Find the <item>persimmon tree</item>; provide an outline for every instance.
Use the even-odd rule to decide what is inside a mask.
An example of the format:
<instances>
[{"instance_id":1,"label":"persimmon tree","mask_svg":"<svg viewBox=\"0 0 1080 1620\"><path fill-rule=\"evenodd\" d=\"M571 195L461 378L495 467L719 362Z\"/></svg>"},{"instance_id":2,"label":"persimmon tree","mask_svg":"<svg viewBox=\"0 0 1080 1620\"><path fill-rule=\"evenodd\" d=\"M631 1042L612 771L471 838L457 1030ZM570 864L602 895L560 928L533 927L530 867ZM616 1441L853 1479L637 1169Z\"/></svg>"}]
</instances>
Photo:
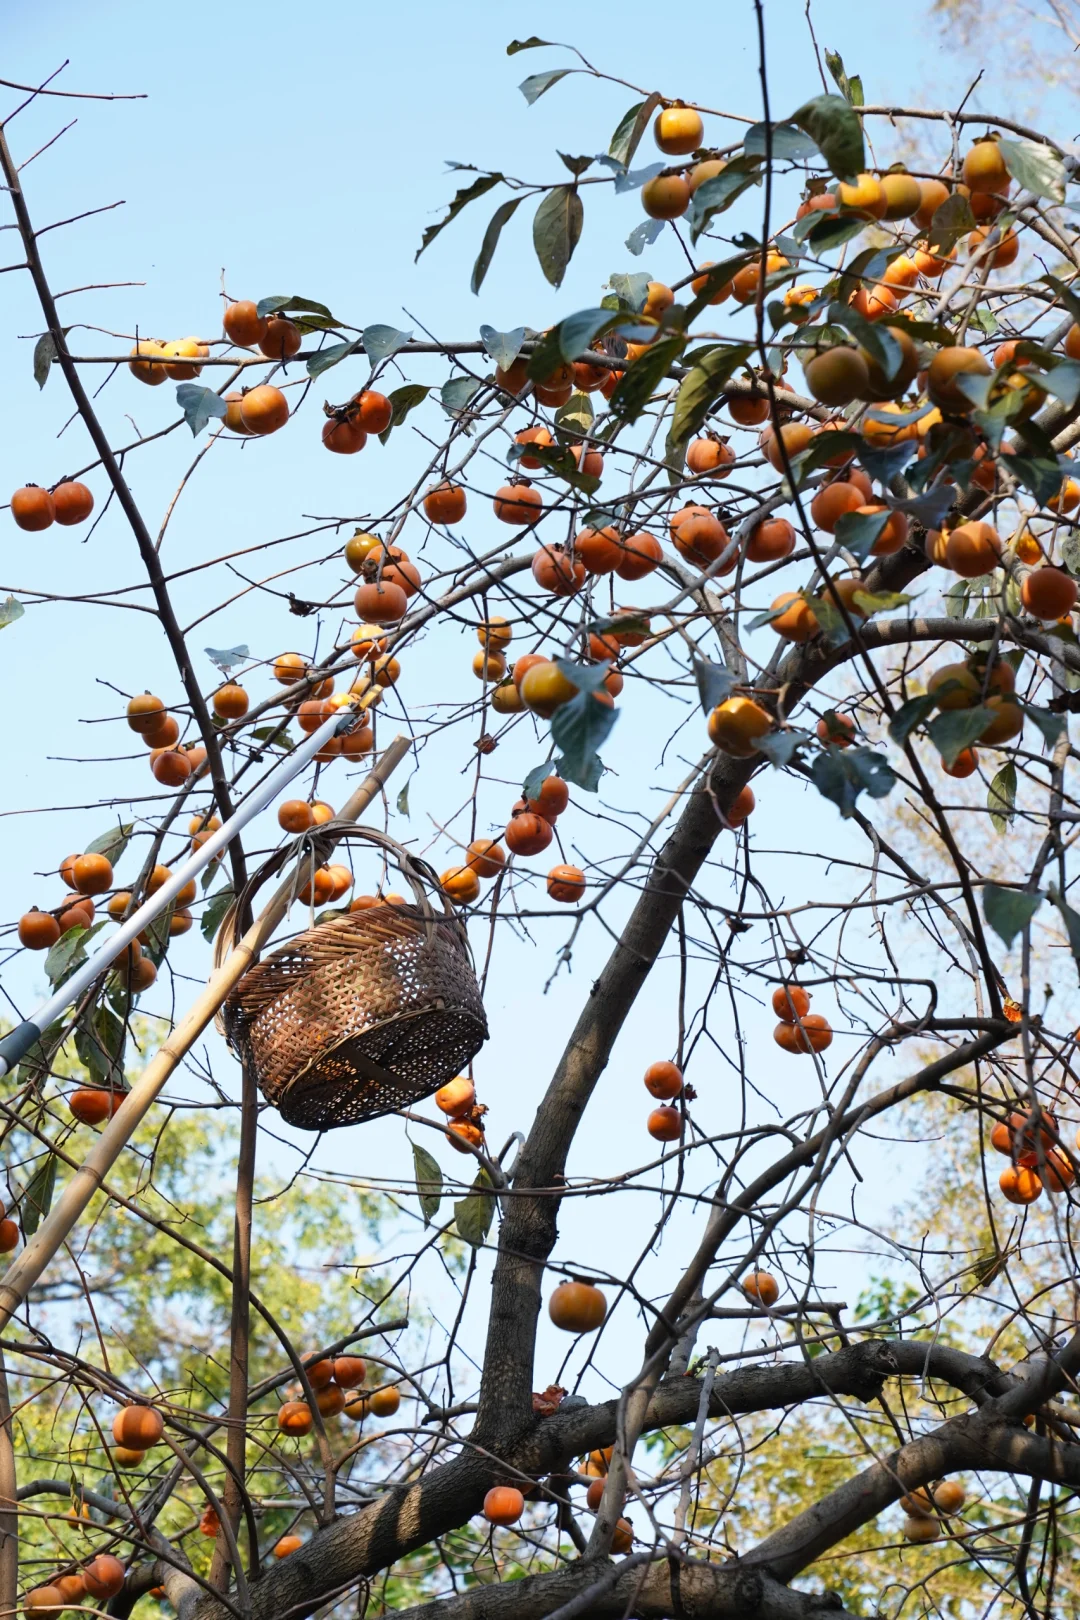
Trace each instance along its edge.
<instances>
[{"instance_id":1,"label":"persimmon tree","mask_svg":"<svg viewBox=\"0 0 1080 1620\"><path fill-rule=\"evenodd\" d=\"M231 287L203 337L92 342L62 324L17 147L22 107L57 87L13 87L0 152L14 229L43 314L33 362L38 387L67 388L88 449L85 464L12 494L10 531L126 524L175 673L100 713L146 749L130 817L57 862L56 894L10 923L10 950L34 951L58 985L307 732L342 716L315 763L43 1037L7 1084L2 1113L10 1203L0 1236L7 1253L32 1234L183 1009L186 971L207 974L211 941L249 906L249 880L304 852L312 867L284 933L360 930L401 900L378 856L344 845L332 808L402 730L417 774L463 772L462 798L421 845L403 793L385 799L383 823L418 855L438 851L436 888L467 927L483 986L492 960L545 941L559 986L583 959L591 974L540 1107L501 1143L486 1123L501 1055L490 1048L402 1119L414 1142L413 1180L353 1176L352 1229L394 1226L393 1262L322 1254L333 1287L305 1295L303 1255L334 1244L333 1204L307 1160L284 1187L267 1176L282 1128L252 1062L200 1070L213 1115L162 1098L3 1335L11 1389L0 1392L0 1598L38 1615L166 1602L183 1618L299 1616L355 1602L428 1620L589 1615L789 1616L836 1610L1071 1609L1076 1445L1074 994L1080 915L1074 904L1076 633L1080 324L1071 150L1009 118L871 103L835 53L807 63L807 99L787 116L772 104L761 6L759 83L743 106L697 107L643 86L599 157L560 154L549 182L473 169L420 251L482 198L495 203L471 275L475 293L532 210L532 243L550 286L561 286L597 184L638 198L643 211L594 307L442 339L339 318L324 302ZM199 563L207 618L242 584L281 614L277 644L214 651L222 682L203 689L160 543L211 454L236 457L236 481L303 432L361 463L409 434L410 478L386 510L295 524ZM589 1170L590 1103L620 1037L644 1007L656 1046L638 1052L643 1158L614 1178ZM889 1230L860 1218L854 1186L884 1137L925 1138L922 1207ZM164 514L144 514L133 490L149 442L190 430L198 445ZM638 1257L613 1271L602 1242L573 1253L559 1239L560 1212L584 1197ZM525 100L599 83L626 85L572 50L523 82ZM875 1256L874 1284L845 1301L819 1280L825 1242ZM131 439L108 431L110 401L140 385L160 390L160 425ZM455 1317L426 1316L412 1279L433 1255L453 1279ZM45 583L7 596L5 647L58 595ZM882 156L906 124L935 160L916 173ZM571 1347L554 1378L536 1359L542 1311ZM431 691L408 686L423 642L447 647ZM160 1322L124 1315L142 1261ZM759 802L780 808L784 848L758 847ZM231 1173L232 1246L207 1163ZM334 630L297 653L291 615ZM299 1269L274 1277L274 1245ZM634 268L648 250L667 279Z\"/></svg>"}]
</instances>

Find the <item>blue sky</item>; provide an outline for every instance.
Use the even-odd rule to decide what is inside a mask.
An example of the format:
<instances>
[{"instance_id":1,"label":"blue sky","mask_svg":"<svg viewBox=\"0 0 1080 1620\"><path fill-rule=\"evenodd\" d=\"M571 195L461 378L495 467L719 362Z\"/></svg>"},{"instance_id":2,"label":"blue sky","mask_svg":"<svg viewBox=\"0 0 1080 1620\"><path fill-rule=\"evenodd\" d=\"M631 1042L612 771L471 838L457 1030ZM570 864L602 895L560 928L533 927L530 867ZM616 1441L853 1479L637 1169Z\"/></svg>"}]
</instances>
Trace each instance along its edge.
<instances>
[{"instance_id":1,"label":"blue sky","mask_svg":"<svg viewBox=\"0 0 1080 1620\"><path fill-rule=\"evenodd\" d=\"M57 87L149 93L135 103L39 101L8 132L21 160L75 116L79 122L24 175L31 208L39 225L123 199L125 205L43 238L53 287L128 281L146 284L65 298L64 319L119 332L216 334L222 276L233 298L297 292L320 300L358 327L374 322L472 339L480 324L541 326L593 302L612 271L643 268L672 279L682 268L666 239L635 264L620 244L641 215L636 200L589 192L582 243L558 295L543 280L530 247L528 206L509 225L480 299L468 291L469 269L498 193L475 204L413 265L421 234L456 189L444 158L545 181L561 169L555 151L601 152L635 92L572 76L529 109L516 86L527 75L571 60L555 49L505 57L505 42L535 29L576 44L595 63L635 83L755 119L760 113L753 11L743 0L671 21L636 0L617 11L548 3L541 11L488 4L325 5L309 17L274 0L249 15L206 5L51 4L47 10L21 2L7 6L5 73L31 83L72 59ZM2 790L10 914L56 900L57 878L36 878L109 822L104 812L52 809L145 790L146 772L121 724L96 725L121 707L99 677L128 692L148 686L179 698L160 633L150 616L112 608L37 605L0 640L9 710ZM217 446L180 502L162 552L169 570L310 526L309 514L355 517L380 509L414 472L424 448L405 432L355 458L329 457L318 443L317 400L361 386L360 366L343 382L332 372L287 434L240 454L238 445ZM477 1065L498 1142L527 1124L606 945L593 929L546 1000L537 995L567 928L544 923L519 958L497 951L490 1004L494 1038ZM31 336L41 329L28 278L2 277L0 455L8 485L52 481L90 460L80 424L63 429L70 410L58 375L39 394L30 375ZM974 75L970 59L945 48L923 6L896 13L821 0L812 9L817 38L863 75L868 99L917 100L929 83L956 100ZM672 969L658 969L600 1086L574 1167L610 1174L647 1156L640 1068L673 1045ZM26 538L1 517L0 592L33 588L75 594L139 580L138 556L118 514L110 513L86 546L77 530ZM313 622L288 619L276 599L244 595L193 634L197 671L209 690L215 673L199 649L247 642L258 657L312 645ZM766 0L771 109L779 117L820 90L801 0ZM684 767L640 775L642 745L674 712L651 698L636 719L627 708L612 744L613 801L650 814ZM753 834L763 850L837 841L835 812L787 781L780 796L764 791ZM399 835L429 840L430 822L463 798L461 748L433 750L413 785L411 820L393 819ZM184 426L128 463L134 489L154 528L195 452ZM116 443L174 420L170 386L149 391L123 373L106 390L101 409ZM420 648L402 683L428 695L443 680L468 696L469 641ZM809 1074L778 1069L767 1016L744 1007L764 1095L789 1103ZM364 1154L385 1173L408 1173L401 1123L384 1121L364 1136ZM506 784L484 798L484 818L504 819L523 771L540 757L535 744L498 763ZM564 1251L588 1252L602 1207L579 1204L564 1214ZM727 1070L708 1064L703 1116L713 1130L733 1107ZM817 885L821 871L776 855L769 868L774 895ZM22 960L5 969L4 983L24 1011L41 987L39 964ZM175 955L193 977L175 988L181 1006L206 968L206 949L193 937ZM350 1132L323 1145L318 1162L339 1170L357 1162ZM203 578L177 587L181 616L190 621L206 607ZM117 340L90 330L71 339L77 349L112 352ZM585 813L571 812L566 833L595 854ZM332 540L284 548L289 560L326 558ZM704 744L696 717L677 756L692 760ZM739 124L713 118L709 139L733 141ZM409 371L417 380L442 381L442 362ZM232 1086L230 1066L212 1044L217 1072ZM755 199L733 228L755 228Z\"/></svg>"}]
</instances>

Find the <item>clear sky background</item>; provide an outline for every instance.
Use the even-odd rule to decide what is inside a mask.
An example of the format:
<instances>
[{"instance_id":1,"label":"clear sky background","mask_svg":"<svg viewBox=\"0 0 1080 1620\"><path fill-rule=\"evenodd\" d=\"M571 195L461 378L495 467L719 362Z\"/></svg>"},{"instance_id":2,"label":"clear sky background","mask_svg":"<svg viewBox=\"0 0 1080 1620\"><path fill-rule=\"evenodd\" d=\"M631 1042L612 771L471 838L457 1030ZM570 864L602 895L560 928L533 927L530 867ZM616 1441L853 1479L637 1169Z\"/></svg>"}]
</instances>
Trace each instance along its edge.
<instances>
[{"instance_id":1,"label":"clear sky background","mask_svg":"<svg viewBox=\"0 0 1080 1620\"><path fill-rule=\"evenodd\" d=\"M12 125L9 138L22 160L75 116L78 122L24 174L31 208L39 225L122 200L123 206L45 236L43 246L54 289L108 282L145 283L63 299L64 319L120 333L217 335L222 279L232 298L300 292L359 326L374 322L473 339L480 324L541 327L597 299L611 272L645 268L662 280L684 273L673 238L634 261L620 244L641 216L637 199L588 188L584 237L559 294L544 282L530 245L528 204L508 227L480 298L469 293L469 269L500 192L475 204L413 265L421 234L460 183L442 164L446 158L544 181L561 171L556 151L603 152L634 91L572 76L529 109L517 87L524 76L571 60L557 49L505 57L507 40L535 31L576 44L596 64L635 83L755 120L761 115L753 10L745 0L671 17L634 0L614 12L553 1L538 11L494 4L323 5L313 14L270 0L255 12L230 12L201 0L185 5L12 3L5 10L5 74L33 84L71 58L56 87L149 94L140 102L39 102ZM36 605L0 638L0 665L8 698L1 791L9 915L58 898L58 860L105 827L108 813L64 808L145 792L148 776L107 686L181 697L161 635L149 615L107 607ZM416 475L425 447L406 431L352 459L329 456L320 448L317 403L360 387L364 370L358 362L317 382L310 405L283 436L249 447L222 443L210 453L176 511L162 551L169 570L309 527L311 515L357 518L379 510ZM547 999L538 995L568 926L537 925L532 944L497 946L488 1002L493 1038L476 1064L481 1097L492 1106L492 1142L526 1128L607 944L592 927ZM919 3L897 12L815 0L816 36L863 76L868 101L956 103L979 69ZM38 395L30 355L41 321L25 274L2 276L0 455L6 486L53 481L92 459L58 374ZM571 1169L613 1175L650 1156L640 1069L674 1046L673 974L668 966L653 975L597 1092ZM142 580L133 540L113 511L85 545L79 529L26 537L0 514L0 591L80 593ZM619 775L607 801L651 815L705 742L697 714L663 769L642 771L679 712L670 699L625 708L606 758ZM764 852L850 844L830 806L779 779L752 823L774 900L820 886L822 865ZM244 594L193 633L197 672L209 691L216 674L200 649L247 643L257 657L314 648L315 621L290 619L276 598ZM821 89L801 0L766 0L771 112L781 117ZM567 1206L558 1255L599 1260L597 1226L615 1271L656 1213L656 1197ZM424 845L465 795L466 744L428 752L411 791L411 818L391 817L393 831ZM408 1150L400 1121L328 1137L315 1159L324 1168L408 1175ZM153 530L195 453L186 425L129 460L128 474ZM107 386L100 409L116 444L175 420L172 386L145 390L124 372ZM756 1085L785 1112L813 1077L771 1044L771 1016L740 1002ZM472 637L427 642L409 662L401 685L406 702L446 689L469 697ZM717 1132L738 1118L731 1071L716 1054L695 1075L705 1127ZM504 821L523 772L544 755L524 741L491 765L506 785L484 792L481 822ZM351 529L325 536L284 546L254 572L310 558L312 594L323 594L328 556ZM184 622L245 583L218 570L176 587ZM21 957L4 968L4 988L23 1013L43 988L39 962ZM207 948L193 935L175 953L181 1007L207 969ZM876 1219L888 1208L887 1149L870 1149L866 1209ZM564 821L568 840L595 858L605 839L577 809ZM730 216L732 230L757 228L760 200L757 193ZM73 334L76 352L115 351L102 330ZM208 1044L217 1077L232 1092L236 1073L219 1043ZM468 532L478 550L498 538L486 514ZM446 364L409 366L411 380L442 382ZM708 140L733 141L740 125L712 118ZM661 1257L648 1284L660 1293L672 1271ZM848 1289L852 1268L840 1260L827 1280ZM714 899L734 895L730 877L715 874ZM324 794L340 804L347 790L328 775ZM735 1038L722 1013L715 1034L721 1048ZM995 87L983 81L982 105L997 106ZM611 1354L609 1372L628 1371L623 1354ZM686 1241L698 1217L676 1223Z\"/></svg>"}]
</instances>

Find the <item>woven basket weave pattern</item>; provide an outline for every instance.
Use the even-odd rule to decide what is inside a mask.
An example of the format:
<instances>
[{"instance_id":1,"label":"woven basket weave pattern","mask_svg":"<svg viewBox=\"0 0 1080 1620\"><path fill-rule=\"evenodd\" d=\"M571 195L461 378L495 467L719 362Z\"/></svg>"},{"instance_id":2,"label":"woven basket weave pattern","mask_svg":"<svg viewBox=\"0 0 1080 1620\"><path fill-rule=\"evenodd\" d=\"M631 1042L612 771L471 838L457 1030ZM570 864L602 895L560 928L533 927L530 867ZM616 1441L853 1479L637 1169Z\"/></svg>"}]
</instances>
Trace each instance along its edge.
<instances>
[{"instance_id":1,"label":"woven basket weave pattern","mask_svg":"<svg viewBox=\"0 0 1080 1620\"><path fill-rule=\"evenodd\" d=\"M289 1124L308 1129L329 1129L380 1116L428 1096L467 1065L488 1036L485 1014L460 923L413 907L384 905L320 924L295 938L250 969L223 1009L229 1041L255 1071L261 1092Z\"/></svg>"}]
</instances>

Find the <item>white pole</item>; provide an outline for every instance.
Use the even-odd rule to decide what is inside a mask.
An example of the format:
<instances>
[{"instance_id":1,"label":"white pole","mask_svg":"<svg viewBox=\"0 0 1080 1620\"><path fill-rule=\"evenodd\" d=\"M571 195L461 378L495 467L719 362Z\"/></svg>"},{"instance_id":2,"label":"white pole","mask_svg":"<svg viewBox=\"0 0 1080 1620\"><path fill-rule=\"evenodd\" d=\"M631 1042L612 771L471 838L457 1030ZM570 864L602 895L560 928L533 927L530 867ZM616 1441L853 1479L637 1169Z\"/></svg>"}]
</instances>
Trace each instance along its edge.
<instances>
[{"instance_id":1,"label":"white pole","mask_svg":"<svg viewBox=\"0 0 1080 1620\"><path fill-rule=\"evenodd\" d=\"M277 796L283 786L293 779L334 735L350 731L366 718L350 708L337 712L292 749L217 831L211 834L121 926L50 998L0 1041L0 1078L11 1072L50 1025L86 990L121 952L130 944L249 822Z\"/></svg>"}]
</instances>

